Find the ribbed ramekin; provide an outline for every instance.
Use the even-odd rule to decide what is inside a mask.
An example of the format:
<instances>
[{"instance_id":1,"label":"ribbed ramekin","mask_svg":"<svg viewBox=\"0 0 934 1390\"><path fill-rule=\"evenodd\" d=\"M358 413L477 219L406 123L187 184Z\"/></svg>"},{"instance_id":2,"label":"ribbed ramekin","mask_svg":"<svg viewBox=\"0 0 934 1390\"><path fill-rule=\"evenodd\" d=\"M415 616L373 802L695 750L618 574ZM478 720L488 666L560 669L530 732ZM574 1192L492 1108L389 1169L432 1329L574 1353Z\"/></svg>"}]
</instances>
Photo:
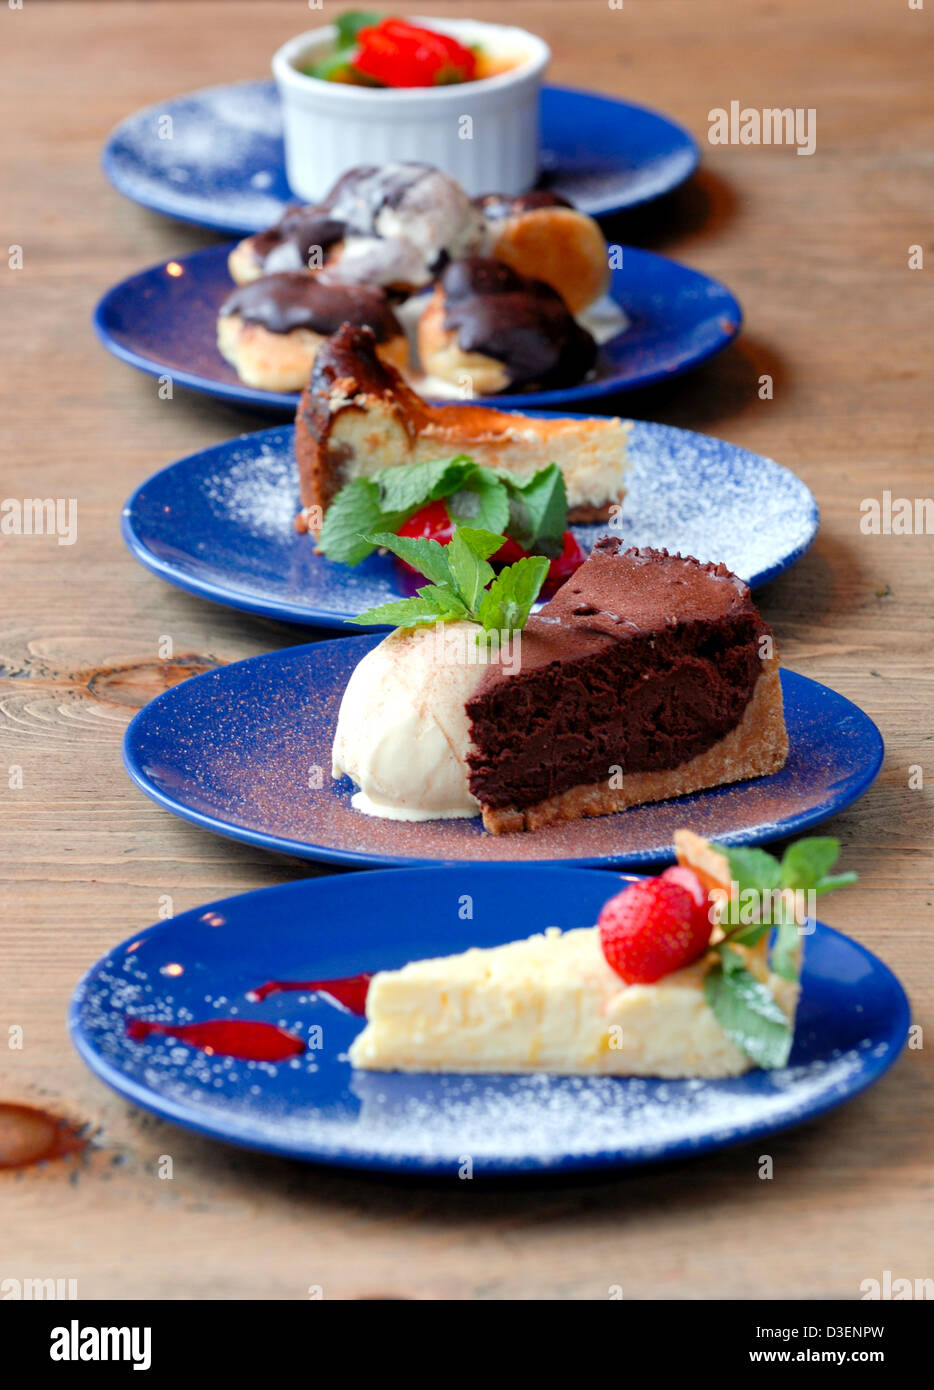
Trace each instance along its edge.
<instances>
[{"instance_id":1,"label":"ribbed ramekin","mask_svg":"<svg viewBox=\"0 0 934 1390\"><path fill-rule=\"evenodd\" d=\"M519 28L471 21L454 21L413 17L413 22L453 35L464 44L479 44L497 58L516 58L516 65L504 73L472 82L431 88L379 89L325 81L299 72L298 65L324 57L337 36L333 25L313 30L289 40L273 56L272 67L282 102L287 174L296 195L311 202L319 200L343 172L356 166L413 160L430 164L453 176L471 196L491 191L517 195L534 185L539 172L539 91L551 51L541 39Z\"/></svg>"}]
</instances>

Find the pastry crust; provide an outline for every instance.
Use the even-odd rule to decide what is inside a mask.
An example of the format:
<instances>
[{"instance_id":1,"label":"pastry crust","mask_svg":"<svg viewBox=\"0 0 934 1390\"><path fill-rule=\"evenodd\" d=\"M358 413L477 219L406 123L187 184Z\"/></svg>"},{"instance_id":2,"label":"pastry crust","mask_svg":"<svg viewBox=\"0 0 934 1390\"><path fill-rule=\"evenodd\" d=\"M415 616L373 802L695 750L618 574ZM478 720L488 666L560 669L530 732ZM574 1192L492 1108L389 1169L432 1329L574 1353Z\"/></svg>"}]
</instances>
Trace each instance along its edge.
<instances>
[{"instance_id":1,"label":"pastry crust","mask_svg":"<svg viewBox=\"0 0 934 1390\"><path fill-rule=\"evenodd\" d=\"M606 293L610 280L607 246L600 227L592 218L574 208L555 206L520 211L492 225L494 236L489 255L509 265L520 274L543 281L557 290L575 315Z\"/></svg>"},{"instance_id":2,"label":"pastry crust","mask_svg":"<svg viewBox=\"0 0 934 1390\"><path fill-rule=\"evenodd\" d=\"M297 328L285 333L274 333L260 324L246 320L240 315L235 313L219 317L217 329L218 348L222 356L233 365L242 381L255 388L280 392L301 391L307 382L319 348L327 337L305 328ZM378 356L398 369L408 366L408 343L404 334L398 334L375 346Z\"/></svg>"},{"instance_id":3,"label":"pastry crust","mask_svg":"<svg viewBox=\"0 0 934 1390\"><path fill-rule=\"evenodd\" d=\"M229 274L237 285L243 285L259 278L265 273L262 262L254 252L254 237L250 236L238 243L229 254L227 263Z\"/></svg>"},{"instance_id":4,"label":"pastry crust","mask_svg":"<svg viewBox=\"0 0 934 1390\"><path fill-rule=\"evenodd\" d=\"M741 722L708 750L674 769L624 774L622 787L612 787L606 782L578 786L524 809L482 807L483 826L494 835L537 829L564 821L613 813L638 804L667 800L711 787L769 775L783 768L788 756L788 741L784 718L777 652L765 663Z\"/></svg>"}]
</instances>

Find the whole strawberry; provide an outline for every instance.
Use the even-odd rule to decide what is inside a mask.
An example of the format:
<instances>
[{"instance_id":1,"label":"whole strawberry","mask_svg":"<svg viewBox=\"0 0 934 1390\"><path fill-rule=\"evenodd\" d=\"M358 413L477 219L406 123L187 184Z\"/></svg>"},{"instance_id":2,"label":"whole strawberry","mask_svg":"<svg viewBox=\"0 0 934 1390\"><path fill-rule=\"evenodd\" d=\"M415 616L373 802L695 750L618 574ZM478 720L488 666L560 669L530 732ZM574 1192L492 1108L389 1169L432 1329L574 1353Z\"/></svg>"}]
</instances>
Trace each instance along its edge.
<instances>
[{"instance_id":1,"label":"whole strawberry","mask_svg":"<svg viewBox=\"0 0 934 1390\"><path fill-rule=\"evenodd\" d=\"M712 930L705 893L693 891L681 882L663 876L637 882L615 896L604 905L598 920L602 950L609 965L628 983L652 983L698 959L707 948Z\"/></svg>"}]
</instances>

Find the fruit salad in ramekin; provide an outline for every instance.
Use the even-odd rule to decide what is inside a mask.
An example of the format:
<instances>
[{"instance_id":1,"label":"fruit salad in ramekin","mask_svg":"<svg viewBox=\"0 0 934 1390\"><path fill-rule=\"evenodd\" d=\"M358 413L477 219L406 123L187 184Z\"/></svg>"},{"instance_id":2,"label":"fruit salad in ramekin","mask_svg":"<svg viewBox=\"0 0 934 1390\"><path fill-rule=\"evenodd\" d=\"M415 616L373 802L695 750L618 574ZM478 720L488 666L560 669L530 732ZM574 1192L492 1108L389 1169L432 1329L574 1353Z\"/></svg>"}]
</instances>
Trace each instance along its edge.
<instances>
[{"instance_id":1,"label":"fruit salad in ramekin","mask_svg":"<svg viewBox=\"0 0 934 1390\"><path fill-rule=\"evenodd\" d=\"M283 44L271 62L282 102L287 172L291 187L300 198L316 201L349 167L398 161L418 161L434 165L458 180L473 197L491 189L515 195L533 186L539 174L539 90L551 52L540 38L516 27L478 22L351 12L333 25L305 33Z\"/></svg>"}]
</instances>

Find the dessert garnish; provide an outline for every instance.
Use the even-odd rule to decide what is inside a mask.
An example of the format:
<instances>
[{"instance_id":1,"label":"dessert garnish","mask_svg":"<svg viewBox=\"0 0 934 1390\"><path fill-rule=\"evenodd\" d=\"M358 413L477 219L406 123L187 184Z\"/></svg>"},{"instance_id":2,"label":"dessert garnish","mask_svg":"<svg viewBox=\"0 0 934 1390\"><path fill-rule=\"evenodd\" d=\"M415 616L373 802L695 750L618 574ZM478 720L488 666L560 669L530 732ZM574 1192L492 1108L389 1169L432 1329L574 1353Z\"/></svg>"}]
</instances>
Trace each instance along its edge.
<instances>
[{"instance_id":1,"label":"dessert garnish","mask_svg":"<svg viewBox=\"0 0 934 1390\"><path fill-rule=\"evenodd\" d=\"M712 930L707 895L690 869L678 871L683 875L690 875L696 885L695 891L665 875L636 882L610 899L601 910L598 921L602 951L609 965L628 983L652 983L698 959L707 948Z\"/></svg>"},{"instance_id":2,"label":"dessert garnish","mask_svg":"<svg viewBox=\"0 0 934 1390\"><path fill-rule=\"evenodd\" d=\"M793 1038L793 1025L766 984L752 973L738 947L757 947L774 928L769 964L772 973L797 985L800 974L800 934L806 918L801 894L825 892L856 882L856 873L830 874L841 845L832 837L810 837L791 844L780 861L764 850L709 845L711 853L723 856L731 878L729 893L721 885L708 893L691 867L681 866L667 870L659 877L636 882L605 903L598 920L601 946L608 964L629 984L649 984L691 964L710 950L715 957L704 978L705 999L726 1034L760 1066L771 1068L786 1064ZM713 926L718 927L718 939L711 943Z\"/></svg>"},{"instance_id":3,"label":"dessert garnish","mask_svg":"<svg viewBox=\"0 0 934 1390\"><path fill-rule=\"evenodd\" d=\"M492 74L486 69L483 52L465 46L449 35L372 11L351 11L336 17L337 47L328 58L300 69L310 76L329 81L377 87L412 88L457 84Z\"/></svg>"},{"instance_id":4,"label":"dessert garnish","mask_svg":"<svg viewBox=\"0 0 934 1390\"><path fill-rule=\"evenodd\" d=\"M335 497L325 515L317 547L329 559L355 566L376 548L361 532L387 531L449 543L457 526L476 527L504 535L507 552L500 559L512 562L533 553L565 561L563 578L570 573L565 556L584 558L572 536L568 546L566 485L561 470L554 462L524 479L503 471L479 465L466 455L383 470L347 483Z\"/></svg>"},{"instance_id":5,"label":"dessert garnish","mask_svg":"<svg viewBox=\"0 0 934 1390\"><path fill-rule=\"evenodd\" d=\"M780 861L766 851L753 848L710 847L727 858L733 892L719 906L719 925L725 936L714 948L719 958L705 979L705 995L711 1008L726 1033L762 1067L784 1066L792 1045L792 1025L776 1006L767 989L745 968L736 946L756 947L774 927L775 937L770 956L771 970L782 979L796 982L800 974L802 911L802 894L821 894L856 882L857 873L830 874L839 854L840 842L834 837L809 837L789 845Z\"/></svg>"},{"instance_id":6,"label":"dessert garnish","mask_svg":"<svg viewBox=\"0 0 934 1390\"><path fill-rule=\"evenodd\" d=\"M190 1023L163 1023L132 1017L127 1020L126 1031L131 1040L142 1043L152 1036L167 1036L212 1055L233 1057L241 1060L272 1063L287 1060L303 1053L307 1047L302 1039L273 1024L249 1019L214 1019Z\"/></svg>"},{"instance_id":7,"label":"dessert garnish","mask_svg":"<svg viewBox=\"0 0 934 1390\"><path fill-rule=\"evenodd\" d=\"M544 556L527 556L495 573L488 560L504 545L505 537L480 528L458 526L448 546L433 540L400 536L387 532L365 536L368 545L389 550L433 582L419 589L416 596L369 609L349 621L366 625L388 625L404 628L442 623L475 623L484 631L503 635L522 630L547 575L549 562Z\"/></svg>"}]
</instances>

